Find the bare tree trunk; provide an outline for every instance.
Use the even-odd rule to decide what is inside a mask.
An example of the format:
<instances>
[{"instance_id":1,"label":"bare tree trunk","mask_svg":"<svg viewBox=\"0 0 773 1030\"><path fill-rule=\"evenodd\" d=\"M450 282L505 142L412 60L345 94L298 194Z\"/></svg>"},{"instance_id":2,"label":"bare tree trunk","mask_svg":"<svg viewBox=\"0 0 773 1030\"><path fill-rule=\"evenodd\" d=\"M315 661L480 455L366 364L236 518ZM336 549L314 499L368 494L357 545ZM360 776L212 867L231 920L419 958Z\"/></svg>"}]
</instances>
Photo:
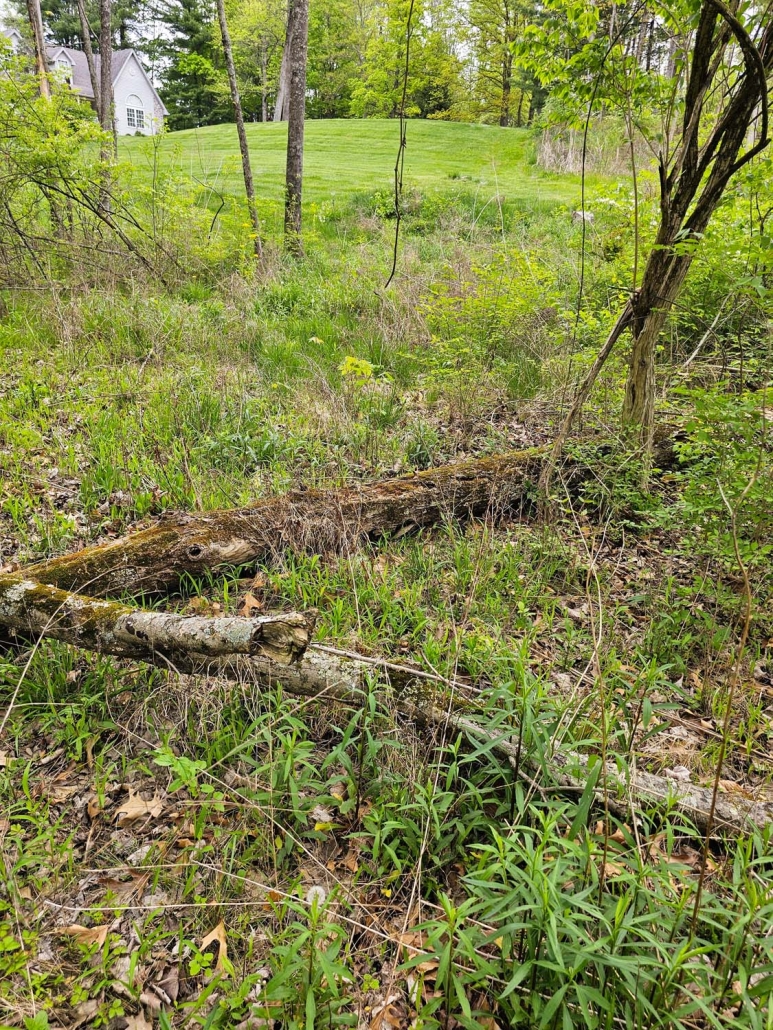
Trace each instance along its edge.
<instances>
[{"instance_id":1,"label":"bare tree trunk","mask_svg":"<svg viewBox=\"0 0 773 1030\"><path fill-rule=\"evenodd\" d=\"M100 61L100 94L99 117L100 124L103 130L112 134L114 139L114 151L115 149L115 135L112 72L112 51L111 0L100 0L99 6L100 12L100 35L99 39Z\"/></svg>"},{"instance_id":2,"label":"bare tree trunk","mask_svg":"<svg viewBox=\"0 0 773 1030\"><path fill-rule=\"evenodd\" d=\"M96 71L93 49L91 43L91 32L85 9L84 0L78 0L78 11L81 29L81 38L83 47L87 62L89 74L97 112L101 120L100 93L100 86Z\"/></svg>"},{"instance_id":3,"label":"bare tree trunk","mask_svg":"<svg viewBox=\"0 0 773 1030\"><path fill-rule=\"evenodd\" d=\"M292 0L290 10L291 30L288 25L288 34L292 42L289 61L290 69L290 81L288 107L288 134L285 191L285 247L289 252L299 256L303 254L302 235L302 193L308 37L308 0Z\"/></svg>"},{"instance_id":4,"label":"bare tree trunk","mask_svg":"<svg viewBox=\"0 0 773 1030\"><path fill-rule=\"evenodd\" d=\"M510 112L513 56L508 44L503 58L502 71L502 88L499 124L502 128L510 126Z\"/></svg>"},{"instance_id":5,"label":"bare tree trunk","mask_svg":"<svg viewBox=\"0 0 773 1030\"><path fill-rule=\"evenodd\" d=\"M634 334L630 357L622 415L623 425L630 427L639 434L640 441L647 451L651 450L654 427L655 401L655 360L658 341L670 310L683 284L691 263L691 256L685 255L673 259L669 273L658 278L660 286L658 299L642 319L639 331ZM647 285L647 269L645 269L644 291ZM654 279L651 273L648 279Z\"/></svg>"},{"instance_id":6,"label":"bare tree trunk","mask_svg":"<svg viewBox=\"0 0 773 1030\"><path fill-rule=\"evenodd\" d=\"M34 45L36 69L39 79L40 95L48 100L51 96L49 83L46 52L40 0L27 0L28 15L32 32Z\"/></svg>"},{"instance_id":7,"label":"bare tree trunk","mask_svg":"<svg viewBox=\"0 0 773 1030\"><path fill-rule=\"evenodd\" d=\"M285 41L279 75L278 88L273 117L275 123L289 120L289 97L292 60L291 56L292 48L292 35L294 26L293 17L294 0L290 0L288 11L288 20Z\"/></svg>"},{"instance_id":8,"label":"bare tree trunk","mask_svg":"<svg viewBox=\"0 0 773 1030\"><path fill-rule=\"evenodd\" d=\"M217 0L217 8L225 59L241 154L243 173L248 210L254 236L254 251L257 258L262 258L261 228L257 210L248 144L245 129L241 101L237 82L230 35L227 23L224 0Z\"/></svg>"},{"instance_id":9,"label":"bare tree trunk","mask_svg":"<svg viewBox=\"0 0 773 1030\"><path fill-rule=\"evenodd\" d=\"M261 121L265 124L268 120L267 83L267 59L266 48L264 45L261 49Z\"/></svg>"}]
</instances>

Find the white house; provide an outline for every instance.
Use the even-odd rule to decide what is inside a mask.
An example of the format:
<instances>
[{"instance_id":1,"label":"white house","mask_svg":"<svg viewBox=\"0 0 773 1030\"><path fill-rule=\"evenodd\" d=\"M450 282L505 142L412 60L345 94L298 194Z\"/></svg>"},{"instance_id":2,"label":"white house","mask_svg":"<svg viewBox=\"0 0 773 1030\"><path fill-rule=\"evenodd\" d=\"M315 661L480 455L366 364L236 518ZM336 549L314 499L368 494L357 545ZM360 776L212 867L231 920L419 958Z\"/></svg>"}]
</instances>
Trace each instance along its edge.
<instances>
[{"instance_id":1,"label":"white house","mask_svg":"<svg viewBox=\"0 0 773 1030\"><path fill-rule=\"evenodd\" d=\"M116 130L118 135L130 135L135 134L154 135L163 128L164 117L169 113L133 49L113 51L111 66ZM62 46L46 46L48 64L51 72L61 75L74 92L95 107L95 101L85 52ZM14 50L21 51L24 46L23 38L17 29L0 29L11 40ZM95 55L97 78L100 78L100 55Z\"/></svg>"}]
</instances>

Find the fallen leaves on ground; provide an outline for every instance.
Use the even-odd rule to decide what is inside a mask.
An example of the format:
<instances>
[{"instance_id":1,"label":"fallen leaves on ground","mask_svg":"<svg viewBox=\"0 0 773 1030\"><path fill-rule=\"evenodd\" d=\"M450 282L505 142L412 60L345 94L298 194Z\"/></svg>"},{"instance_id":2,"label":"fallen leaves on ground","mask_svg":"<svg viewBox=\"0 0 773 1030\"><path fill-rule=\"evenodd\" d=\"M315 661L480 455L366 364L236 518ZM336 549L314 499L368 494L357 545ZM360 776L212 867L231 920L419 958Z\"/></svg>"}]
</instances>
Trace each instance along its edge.
<instances>
[{"instance_id":1,"label":"fallen leaves on ground","mask_svg":"<svg viewBox=\"0 0 773 1030\"><path fill-rule=\"evenodd\" d=\"M109 929L109 924L104 924L92 927L87 927L77 924L73 924L64 927L59 931L60 935L73 937L77 943L84 945L97 945L101 947L105 942Z\"/></svg>"},{"instance_id":2,"label":"fallen leaves on ground","mask_svg":"<svg viewBox=\"0 0 773 1030\"><path fill-rule=\"evenodd\" d=\"M225 926L222 920L201 942L200 948L202 952L206 952L210 945L216 942L218 945L218 951L215 966L215 972L222 973L227 971L227 943Z\"/></svg>"},{"instance_id":3,"label":"fallen leaves on ground","mask_svg":"<svg viewBox=\"0 0 773 1030\"><path fill-rule=\"evenodd\" d=\"M127 799L118 806L115 818L116 825L121 828L126 828L139 819L145 817L158 818L163 810L164 804L163 799L155 795L149 800L145 800L139 793L135 793L130 790Z\"/></svg>"}]
</instances>

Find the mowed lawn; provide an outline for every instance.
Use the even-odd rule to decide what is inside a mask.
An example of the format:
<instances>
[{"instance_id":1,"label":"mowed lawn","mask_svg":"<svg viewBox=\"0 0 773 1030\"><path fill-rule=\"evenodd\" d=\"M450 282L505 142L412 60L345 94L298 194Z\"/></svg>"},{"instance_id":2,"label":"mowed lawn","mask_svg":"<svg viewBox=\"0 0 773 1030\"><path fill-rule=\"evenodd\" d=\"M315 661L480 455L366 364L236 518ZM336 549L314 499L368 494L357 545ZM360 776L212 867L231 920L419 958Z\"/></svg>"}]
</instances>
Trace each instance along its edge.
<instances>
[{"instance_id":1,"label":"mowed lawn","mask_svg":"<svg viewBox=\"0 0 773 1030\"><path fill-rule=\"evenodd\" d=\"M498 196L506 201L578 203L579 178L542 173L533 162L531 137L528 130L417 120L408 123L405 168L405 187L444 191L456 184L479 194L484 203ZM305 203L318 205L349 200L354 194L393 189L394 164L399 142L399 126L396 120L314 120L306 123ZM242 195L241 167L235 126L230 124L169 133L158 142L159 166L165 172L177 171L222 194ZM261 203L281 203L287 130L286 124L252 124L247 127L256 192ZM154 158L154 144L146 138L122 137L119 141L119 158L132 164L144 178L150 174Z\"/></svg>"}]
</instances>

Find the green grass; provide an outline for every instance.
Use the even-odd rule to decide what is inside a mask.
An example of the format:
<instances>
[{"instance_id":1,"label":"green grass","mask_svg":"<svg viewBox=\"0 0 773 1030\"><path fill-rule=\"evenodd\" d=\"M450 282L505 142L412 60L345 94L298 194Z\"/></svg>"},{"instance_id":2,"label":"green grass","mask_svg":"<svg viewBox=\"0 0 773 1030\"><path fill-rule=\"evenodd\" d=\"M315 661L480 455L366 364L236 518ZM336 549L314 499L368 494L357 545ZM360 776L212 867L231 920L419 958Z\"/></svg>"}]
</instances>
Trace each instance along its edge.
<instances>
[{"instance_id":1,"label":"green grass","mask_svg":"<svg viewBox=\"0 0 773 1030\"><path fill-rule=\"evenodd\" d=\"M409 122L404 182L424 190L445 190L458 183L477 193L483 206L499 192L507 201L527 201L529 205L578 202L579 190L578 177L541 174L532 161L531 135L529 130L426 121ZM334 120L306 122L304 187L307 204L348 202L355 193L391 189L399 136L396 120ZM222 125L167 134L158 144L162 169L192 177L223 193L241 196L244 191L235 125ZM265 202L278 203L282 196L287 130L286 124L252 124L247 127L257 197ZM123 137L119 141L119 158L129 161L146 177L152 165L153 146L143 139Z\"/></svg>"}]
</instances>

